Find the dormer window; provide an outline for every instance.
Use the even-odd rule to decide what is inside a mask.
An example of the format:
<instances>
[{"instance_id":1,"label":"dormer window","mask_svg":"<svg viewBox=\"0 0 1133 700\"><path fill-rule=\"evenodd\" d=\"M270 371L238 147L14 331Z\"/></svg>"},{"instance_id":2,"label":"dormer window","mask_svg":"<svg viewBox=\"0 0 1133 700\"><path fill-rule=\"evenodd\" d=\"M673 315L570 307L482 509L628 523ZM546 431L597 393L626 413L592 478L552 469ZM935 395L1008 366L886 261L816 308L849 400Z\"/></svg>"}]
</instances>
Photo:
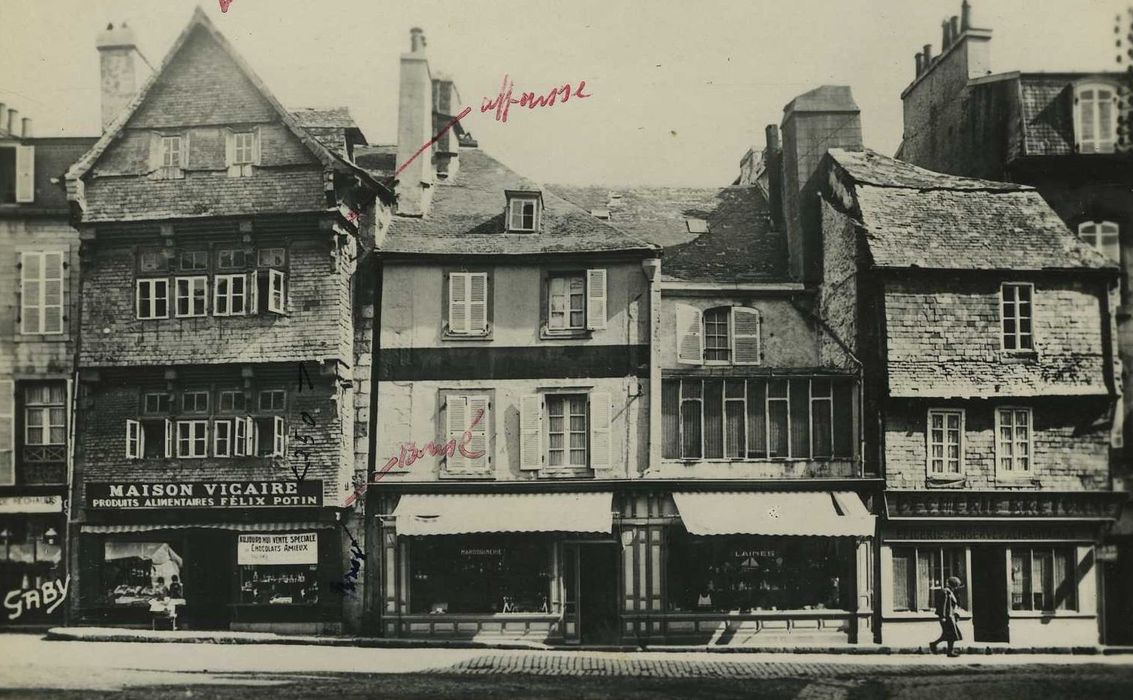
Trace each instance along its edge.
<instances>
[{"instance_id":1,"label":"dormer window","mask_svg":"<svg viewBox=\"0 0 1133 700\"><path fill-rule=\"evenodd\" d=\"M1083 83L1075 86L1075 105L1074 124L1077 149L1079 153L1113 153L1117 142L1117 87L1111 83Z\"/></svg>"},{"instance_id":2,"label":"dormer window","mask_svg":"<svg viewBox=\"0 0 1133 700\"><path fill-rule=\"evenodd\" d=\"M690 218L685 220L689 232L696 234L703 234L708 232L708 223L704 219L696 218Z\"/></svg>"},{"instance_id":3,"label":"dormer window","mask_svg":"<svg viewBox=\"0 0 1133 700\"><path fill-rule=\"evenodd\" d=\"M539 230L541 219L542 199L540 191L507 191L507 231L512 232L534 232Z\"/></svg>"},{"instance_id":4,"label":"dormer window","mask_svg":"<svg viewBox=\"0 0 1133 700\"><path fill-rule=\"evenodd\" d=\"M181 178L188 161L187 137L183 134L163 134L154 136L151 154L151 166L158 178Z\"/></svg>"},{"instance_id":5,"label":"dormer window","mask_svg":"<svg viewBox=\"0 0 1133 700\"><path fill-rule=\"evenodd\" d=\"M232 177L250 176L253 172L253 166L259 163L259 142L255 130L236 132L228 132L226 139L226 163L228 175Z\"/></svg>"},{"instance_id":6,"label":"dormer window","mask_svg":"<svg viewBox=\"0 0 1133 700\"><path fill-rule=\"evenodd\" d=\"M181 136L164 136L161 142L161 155L163 168L181 168L183 164L182 159L182 152L183 140Z\"/></svg>"}]
</instances>

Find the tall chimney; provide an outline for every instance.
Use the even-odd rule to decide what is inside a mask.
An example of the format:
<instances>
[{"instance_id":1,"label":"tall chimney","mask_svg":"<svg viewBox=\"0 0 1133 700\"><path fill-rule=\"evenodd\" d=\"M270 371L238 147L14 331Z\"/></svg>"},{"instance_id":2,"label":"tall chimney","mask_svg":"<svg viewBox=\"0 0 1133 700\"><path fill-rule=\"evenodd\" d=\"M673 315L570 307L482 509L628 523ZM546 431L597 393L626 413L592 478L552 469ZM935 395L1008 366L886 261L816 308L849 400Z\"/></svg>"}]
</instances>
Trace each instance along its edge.
<instances>
[{"instance_id":1,"label":"tall chimney","mask_svg":"<svg viewBox=\"0 0 1133 700\"><path fill-rule=\"evenodd\" d=\"M915 54L916 71L915 76L920 76L923 71L923 55L919 52Z\"/></svg>"},{"instance_id":2,"label":"tall chimney","mask_svg":"<svg viewBox=\"0 0 1133 700\"><path fill-rule=\"evenodd\" d=\"M108 127L133 98L136 90L136 74L134 62L134 56L137 51L134 34L124 21L117 29L111 22L96 38L96 47L100 55L101 81L101 118L103 132Z\"/></svg>"},{"instance_id":3,"label":"tall chimney","mask_svg":"<svg viewBox=\"0 0 1133 700\"><path fill-rule=\"evenodd\" d=\"M949 21L946 19L942 21L942 53L947 49L950 44L952 39L950 29L951 27Z\"/></svg>"},{"instance_id":4,"label":"tall chimney","mask_svg":"<svg viewBox=\"0 0 1133 700\"><path fill-rule=\"evenodd\" d=\"M817 205L818 180L814 177L827 150L835 147L857 152L864 149L859 108L849 86L825 85L798 96L785 107L782 125L782 159L783 177L782 198L790 264L793 275L800 281L815 281L821 277L821 239Z\"/></svg>"},{"instance_id":5,"label":"tall chimney","mask_svg":"<svg viewBox=\"0 0 1133 700\"><path fill-rule=\"evenodd\" d=\"M926 44L922 46L923 50L923 60L924 70L927 71L931 67L932 61L932 44Z\"/></svg>"},{"instance_id":6,"label":"tall chimney","mask_svg":"<svg viewBox=\"0 0 1133 700\"><path fill-rule=\"evenodd\" d=\"M432 148L427 149L419 155L413 156L432 138L433 85L425 50L426 43L423 29L413 28L410 32L410 51L401 55L400 65L397 158L397 168L401 169L397 177L396 193L398 198L398 213L413 216L420 216L426 213L431 196L431 187L436 179Z\"/></svg>"},{"instance_id":7,"label":"tall chimney","mask_svg":"<svg viewBox=\"0 0 1133 700\"><path fill-rule=\"evenodd\" d=\"M959 17L954 15L950 19L950 34L953 42L959 37L960 31L960 24Z\"/></svg>"},{"instance_id":8,"label":"tall chimney","mask_svg":"<svg viewBox=\"0 0 1133 700\"><path fill-rule=\"evenodd\" d=\"M768 152L773 153L780 151L780 137L778 125L770 124L765 127L765 134L766 148Z\"/></svg>"},{"instance_id":9,"label":"tall chimney","mask_svg":"<svg viewBox=\"0 0 1133 700\"><path fill-rule=\"evenodd\" d=\"M5 103L0 102L0 128L3 128L4 124L5 114L5 107L6 107Z\"/></svg>"},{"instance_id":10,"label":"tall chimney","mask_svg":"<svg viewBox=\"0 0 1133 700\"><path fill-rule=\"evenodd\" d=\"M32 135L32 122L31 118L27 117L23 117L21 121L21 138L30 138Z\"/></svg>"},{"instance_id":11,"label":"tall chimney","mask_svg":"<svg viewBox=\"0 0 1133 700\"><path fill-rule=\"evenodd\" d=\"M968 0L963 0L962 5L960 26L961 32L965 32L971 27L971 7Z\"/></svg>"},{"instance_id":12,"label":"tall chimney","mask_svg":"<svg viewBox=\"0 0 1133 700\"><path fill-rule=\"evenodd\" d=\"M18 124L18 110L14 109L8 109L7 131L13 136L17 135L16 127Z\"/></svg>"}]
</instances>

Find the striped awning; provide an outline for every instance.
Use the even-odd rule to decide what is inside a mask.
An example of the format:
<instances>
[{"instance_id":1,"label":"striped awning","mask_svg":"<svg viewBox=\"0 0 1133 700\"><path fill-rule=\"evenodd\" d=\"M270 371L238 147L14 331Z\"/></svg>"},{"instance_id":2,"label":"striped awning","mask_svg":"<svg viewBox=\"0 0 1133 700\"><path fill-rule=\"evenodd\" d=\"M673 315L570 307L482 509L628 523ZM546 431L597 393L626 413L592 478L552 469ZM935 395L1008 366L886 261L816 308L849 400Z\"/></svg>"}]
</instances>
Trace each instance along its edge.
<instances>
[{"instance_id":1,"label":"striped awning","mask_svg":"<svg viewBox=\"0 0 1133 700\"><path fill-rule=\"evenodd\" d=\"M742 534L776 536L845 536L868 537L873 535L875 517L868 512L858 495L851 492L674 492L673 497L686 530L693 535L717 535Z\"/></svg>"},{"instance_id":2,"label":"striped awning","mask_svg":"<svg viewBox=\"0 0 1133 700\"><path fill-rule=\"evenodd\" d=\"M305 530L336 527L333 523L308 522L301 522L277 523L203 523L181 524L83 524L80 529L83 533L98 534L113 534L143 532L165 530L196 529L215 529L245 532L276 532L296 530Z\"/></svg>"},{"instance_id":3,"label":"striped awning","mask_svg":"<svg viewBox=\"0 0 1133 700\"><path fill-rule=\"evenodd\" d=\"M397 535L446 535L495 532L587 532L612 533L612 492L592 493L453 494L402 494L394 512Z\"/></svg>"}]
</instances>

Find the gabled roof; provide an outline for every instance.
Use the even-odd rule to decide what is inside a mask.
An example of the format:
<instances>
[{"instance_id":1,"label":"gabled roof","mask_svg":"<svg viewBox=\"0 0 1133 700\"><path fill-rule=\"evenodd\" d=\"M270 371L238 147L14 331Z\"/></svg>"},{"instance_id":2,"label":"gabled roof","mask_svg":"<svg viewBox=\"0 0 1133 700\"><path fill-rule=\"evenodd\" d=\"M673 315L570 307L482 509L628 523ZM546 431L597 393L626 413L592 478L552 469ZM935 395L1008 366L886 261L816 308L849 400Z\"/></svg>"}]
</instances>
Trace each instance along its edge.
<instances>
[{"instance_id":1,"label":"gabled roof","mask_svg":"<svg viewBox=\"0 0 1133 700\"><path fill-rule=\"evenodd\" d=\"M663 278L672 280L734 283L738 281L790 281L786 240L784 232L773 230L768 203L755 186L734 186L719 188L637 187L609 187L553 185L549 189L588 211L609 210L609 225L664 248ZM707 223L707 233L691 233L688 221L698 218Z\"/></svg>"},{"instance_id":2,"label":"gabled roof","mask_svg":"<svg viewBox=\"0 0 1133 700\"><path fill-rule=\"evenodd\" d=\"M520 255L612 252L634 252L646 255L657 254L657 247L594 218L589 213L549 190L514 172L479 149L461 149L459 172L453 177L438 181L433 190L433 198L428 213L422 217L394 216L383 248L383 253L433 255ZM505 190L542 190L544 204L540 231L531 233L509 233L505 231Z\"/></svg>"},{"instance_id":3,"label":"gabled roof","mask_svg":"<svg viewBox=\"0 0 1133 700\"><path fill-rule=\"evenodd\" d=\"M955 270L1048 270L1117 269L1117 265L1074 236L1036 190L1027 186L973 179L935 173L871 151L857 152L831 148L828 155L853 186L854 198L874 267Z\"/></svg>"},{"instance_id":4,"label":"gabled roof","mask_svg":"<svg viewBox=\"0 0 1133 700\"><path fill-rule=\"evenodd\" d=\"M122 131L146 100L195 31L200 30L207 32L271 107L285 126L326 168L357 175L380 192L392 199L392 195L385 186L372 179L368 173L334 153L303 128L295 117L283 107L267 87L215 26L202 9L198 6L184 29L174 42L161 64L153 73L127 106L107 128L102 136L87 153L71 167L66 176L69 182L83 179ZM81 194L73 191L72 198L81 199Z\"/></svg>"}]
</instances>

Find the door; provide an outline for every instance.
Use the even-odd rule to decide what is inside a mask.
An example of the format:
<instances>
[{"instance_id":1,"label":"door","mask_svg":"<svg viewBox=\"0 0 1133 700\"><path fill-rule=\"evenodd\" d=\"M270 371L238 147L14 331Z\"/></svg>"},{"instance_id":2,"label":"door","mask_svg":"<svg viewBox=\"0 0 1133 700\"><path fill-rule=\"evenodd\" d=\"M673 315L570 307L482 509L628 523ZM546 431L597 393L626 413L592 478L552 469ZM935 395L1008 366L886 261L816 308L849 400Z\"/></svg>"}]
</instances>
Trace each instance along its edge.
<instances>
[{"instance_id":1,"label":"door","mask_svg":"<svg viewBox=\"0 0 1133 700\"><path fill-rule=\"evenodd\" d=\"M232 586L232 574L235 567L234 535L228 531L196 530L186 538L183 574L185 607L179 614L178 625L198 629L228 629L231 620Z\"/></svg>"},{"instance_id":2,"label":"door","mask_svg":"<svg viewBox=\"0 0 1133 700\"><path fill-rule=\"evenodd\" d=\"M1008 591L1006 549L1002 546L972 546L971 553L972 606L974 641L985 642L1009 642Z\"/></svg>"},{"instance_id":3,"label":"door","mask_svg":"<svg viewBox=\"0 0 1133 700\"><path fill-rule=\"evenodd\" d=\"M617 543L605 542L563 544L564 560L564 621L567 641L585 644L611 644L619 641L618 597L618 568L621 549Z\"/></svg>"}]
</instances>

